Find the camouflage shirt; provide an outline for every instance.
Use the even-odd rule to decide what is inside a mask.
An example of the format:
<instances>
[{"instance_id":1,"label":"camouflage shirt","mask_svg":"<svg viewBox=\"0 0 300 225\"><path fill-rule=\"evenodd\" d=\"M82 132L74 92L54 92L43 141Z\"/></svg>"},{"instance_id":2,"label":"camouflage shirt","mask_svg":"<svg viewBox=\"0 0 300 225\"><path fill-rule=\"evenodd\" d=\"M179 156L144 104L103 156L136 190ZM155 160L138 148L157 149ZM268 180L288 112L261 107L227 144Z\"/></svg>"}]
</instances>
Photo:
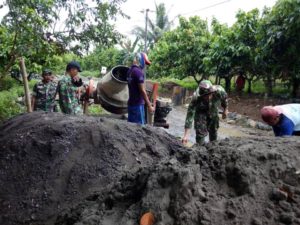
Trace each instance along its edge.
<instances>
[{"instance_id":1,"label":"camouflage shirt","mask_svg":"<svg viewBox=\"0 0 300 225\"><path fill-rule=\"evenodd\" d=\"M58 83L57 91L59 95L59 104L62 112L66 114L73 114L71 115L81 114L82 112L81 105L80 107L78 93L79 89L72 82L72 80L70 76L64 76Z\"/></svg>"},{"instance_id":2,"label":"camouflage shirt","mask_svg":"<svg viewBox=\"0 0 300 225\"><path fill-rule=\"evenodd\" d=\"M218 120L218 110L219 106L222 106L223 108L227 108L228 104L227 95L226 91L221 87L218 87L216 91L213 95L212 99L208 101L205 100L199 96L199 90L197 89L192 98L192 100L190 104L189 105L186 119L185 124L185 128L191 128L192 126L193 121L195 120L195 125L197 121L198 123L201 115L205 115L209 118Z\"/></svg>"},{"instance_id":3,"label":"camouflage shirt","mask_svg":"<svg viewBox=\"0 0 300 225\"><path fill-rule=\"evenodd\" d=\"M48 112L53 112L55 108L56 105L55 100L57 85L55 82L51 81L45 83L42 81L41 81L34 85L34 86L32 94L35 98L34 110L40 110Z\"/></svg>"}]
</instances>

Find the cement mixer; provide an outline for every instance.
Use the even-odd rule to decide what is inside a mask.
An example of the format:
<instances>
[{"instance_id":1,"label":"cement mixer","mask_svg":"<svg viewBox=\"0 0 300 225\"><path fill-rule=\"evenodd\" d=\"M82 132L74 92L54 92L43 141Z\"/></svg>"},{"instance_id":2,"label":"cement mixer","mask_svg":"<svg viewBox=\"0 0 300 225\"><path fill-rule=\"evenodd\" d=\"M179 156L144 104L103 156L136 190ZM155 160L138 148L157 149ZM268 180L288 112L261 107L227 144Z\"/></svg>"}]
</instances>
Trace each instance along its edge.
<instances>
[{"instance_id":1,"label":"cement mixer","mask_svg":"<svg viewBox=\"0 0 300 225\"><path fill-rule=\"evenodd\" d=\"M93 96L95 104L99 104L106 110L112 113L117 114L127 114L127 102L129 97L127 81L127 73L129 68L125 66L116 66L108 73L102 78L98 84Z\"/></svg>"},{"instance_id":2,"label":"cement mixer","mask_svg":"<svg viewBox=\"0 0 300 225\"><path fill-rule=\"evenodd\" d=\"M94 86L94 82L92 79L90 80L83 98L84 106L84 112L87 113L90 98L94 99L94 104L100 104L103 108L109 112L114 114L123 115L127 113L127 103L129 96L128 86L127 79L127 74L129 69L130 68L122 65L120 65L115 67L101 79L98 83L96 89ZM171 102L167 101L164 99L158 97L158 83L147 82L146 83L146 89L150 99L155 107L155 111L154 118L151 119L149 115L146 115L148 123L156 126L168 128L169 126L166 121L165 118L172 109L171 106Z\"/></svg>"}]
</instances>

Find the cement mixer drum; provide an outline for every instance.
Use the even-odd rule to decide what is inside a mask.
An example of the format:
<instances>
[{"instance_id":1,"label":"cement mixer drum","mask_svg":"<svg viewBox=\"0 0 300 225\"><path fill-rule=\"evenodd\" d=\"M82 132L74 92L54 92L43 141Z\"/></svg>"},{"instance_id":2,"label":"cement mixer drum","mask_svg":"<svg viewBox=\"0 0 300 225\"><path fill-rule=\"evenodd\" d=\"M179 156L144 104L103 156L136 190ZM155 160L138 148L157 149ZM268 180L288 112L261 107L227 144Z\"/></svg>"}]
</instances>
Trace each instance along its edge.
<instances>
[{"instance_id":1,"label":"cement mixer drum","mask_svg":"<svg viewBox=\"0 0 300 225\"><path fill-rule=\"evenodd\" d=\"M116 66L100 80L99 84L98 82L96 93L94 97L95 104L100 104L106 110L112 113L117 114L127 114L127 104L129 96L127 81L127 74L130 67L122 66Z\"/></svg>"}]
</instances>

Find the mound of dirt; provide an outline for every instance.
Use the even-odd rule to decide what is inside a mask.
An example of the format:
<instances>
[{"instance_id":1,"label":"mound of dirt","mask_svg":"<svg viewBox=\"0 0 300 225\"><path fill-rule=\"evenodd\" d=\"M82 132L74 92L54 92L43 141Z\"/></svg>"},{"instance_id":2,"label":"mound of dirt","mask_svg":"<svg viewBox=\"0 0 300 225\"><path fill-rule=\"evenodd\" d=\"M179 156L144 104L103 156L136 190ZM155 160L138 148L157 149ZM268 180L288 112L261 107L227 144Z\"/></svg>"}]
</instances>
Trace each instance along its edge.
<instances>
[{"instance_id":1,"label":"mound of dirt","mask_svg":"<svg viewBox=\"0 0 300 225\"><path fill-rule=\"evenodd\" d=\"M12 224L101 225L136 225L143 214L150 211L155 215L155 225L241 224L245 225L274 224L300 224L300 140L296 138L277 138L267 137L227 139L187 150L174 138L160 129L140 126L113 119L90 117L67 117L61 114L33 113L20 116L8 121L0 128L0 224Z\"/></svg>"},{"instance_id":2,"label":"mound of dirt","mask_svg":"<svg viewBox=\"0 0 300 225\"><path fill-rule=\"evenodd\" d=\"M58 225L74 224L105 225L133 225L137 224L143 214L150 211L155 215L156 225L172 225L241 224L245 225L276 224L300 224L300 144L300 139L279 139L271 138L263 140L258 138L250 140L236 139L225 140L192 150L187 150L189 157L184 157L185 161L174 158L165 160L155 165L141 168L138 172L128 172L117 182L80 205L72 209L66 214L61 216L57 221Z\"/></svg>"},{"instance_id":3,"label":"mound of dirt","mask_svg":"<svg viewBox=\"0 0 300 225\"><path fill-rule=\"evenodd\" d=\"M172 137L161 130L157 130L151 127L143 127L118 120L92 117L74 117L56 113L35 113L19 116L4 123L0 128L0 224L53 224L58 214L72 206L76 205L96 191L100 191L108 186L111 182L119 180L123 171L135 171L141 166L149 166L180 151L181 145Z\"/></svg>"}]
</instances>

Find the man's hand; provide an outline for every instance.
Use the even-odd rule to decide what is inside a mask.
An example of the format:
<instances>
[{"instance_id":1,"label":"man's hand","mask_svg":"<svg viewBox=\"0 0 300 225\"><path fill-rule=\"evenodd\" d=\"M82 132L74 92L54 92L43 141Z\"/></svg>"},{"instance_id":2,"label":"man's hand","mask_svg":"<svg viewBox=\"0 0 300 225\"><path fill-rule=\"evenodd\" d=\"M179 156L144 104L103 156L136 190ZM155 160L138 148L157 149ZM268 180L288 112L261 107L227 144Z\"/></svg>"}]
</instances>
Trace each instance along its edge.
<instances>
[{"instance_id":1,"label":"man's hand","mask_svg":"<svg viewBox=\"0 0 300 225\"><path fill-rule=\"evenodd\" d=\"M155 112L155 108L151 105L148 105L148 109L150 113L154 113Z\"/></svg>"},{"instance_id":2,"label":"man's hand","mask_svg":"<svg viewBox=\"0 0 300 225\"><path fill-rule=\"evenodd\" d=\"M182 139L182 143L185 145L188 143L189 131L191 129L186 128L184 132L184 135Z\"/></svg>"},{"instance_id":3,"label":"man's hand","mask_svg":"<svg viewBox=\"0 0 300 225\"><path fill-rule=\"evenodd\" d=\"M226 119L228 114L228 109L224 109L222 116L222 119Z\"/></svg>"},{"instance_id":4,"label":"man's hand","mask_svg":"<svg viewBox=\"0 0 300 225\"><path fill-rule=\"evenodd\" d=\"M81 78L77 75L71 78L76 82L78 82L80 79Z\"/></svg>"},{"instance_id":5,"label":"man's hand","mask_svg":"<svg viewBox=\"0 0 300 225\"><path fill-rule=\"evenodd\" d=\"M182 142L185 146L188 142L188 137L185 135L182 139Z\"/></svg>"}]
</instances>

